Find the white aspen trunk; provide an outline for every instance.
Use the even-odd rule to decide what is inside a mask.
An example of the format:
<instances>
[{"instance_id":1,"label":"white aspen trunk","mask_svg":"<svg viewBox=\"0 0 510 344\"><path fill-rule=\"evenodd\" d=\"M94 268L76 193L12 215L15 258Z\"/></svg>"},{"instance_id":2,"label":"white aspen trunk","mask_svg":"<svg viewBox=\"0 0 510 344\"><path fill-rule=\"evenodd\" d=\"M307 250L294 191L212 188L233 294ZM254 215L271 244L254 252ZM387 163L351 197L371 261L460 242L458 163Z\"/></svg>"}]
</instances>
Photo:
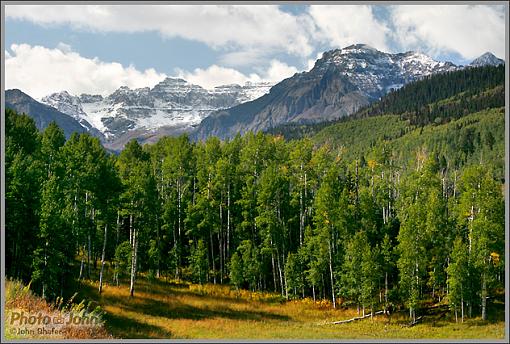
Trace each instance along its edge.
<instances>
[{"instance_id":1,"label":"white aspen trunk","mask_svg":"<svg viewBox=\"0 0 510 344\"><path fill-rule=\"evenodd\" d=\"M180 178L178 178L178 186L177 184L178 190L178 233L179 239L181 236L181 187Z\"/></svg>"},{"instance_id":2,"label":"white aspen trunk","mask_svg":"<svg viewBox=\"0 0 510 344\"><path fill-rule=\"evenodd\" d=\"M218 234L219 250L220 265L219 269L220 275L220 284L223 284L223 258L224 248L222 234L221 236L219 232Z\"/></svg>"},{"instance_id":3,"label":"white aspen trunk","mask_svg":"<svg viewBox=\"0 0 510 344\"><path fill-rule=\"evenodd\" d=\"M177 241L175 228L173 228L172 232L174 243L174 255L176 264L175 265L175 279L179 279L179 263L180 263L178 251Z\"/></svg>"},{"instance_id":4,"label":"white aspen trunk","mask_svg":"<svg viewBox=\"0 0 510 344\"><path fill-rule=\"evenodd\" d=\"M277 250L277 264L278 268L279 276L281 290L281 294L283 297L284 293L284 287L283 279L282 270L280 262L280 256Z\"/></svg>"},{"instance_id":5,"label":"white aspen trunk","mask_svg":"<svg viewBox=\"0 0 510 344\"><path fill-rule=\"evenodd\" d=\"M333 308L336 308L336 301L334 289L334 280L333 275L332 260L331 243L330 241L329 248L329 266L330 272L331 288L332 296Z\"/></svg>"},{"instance_id":6,"label":"white aspen trunk","mask_svg":"<svg viewBox=\"0 0 510 344\"><path fill-rule=\"evenodd\" d=\"M219 203L219 212L220 228L218 234L218 238L220 258L220 284L223 284L223 262L224 254L223 233L223 215L222 202L222 198Z\"/></svg>"},{"instance_id":7,"label":"white aspen trunk","mask_svg":"<svg viewBox=\"0 0 510 344\"><path fill-rule=\"evenodd\" d=\"M275 266L274 254L272 251L272 268L273 272L274 288L275 293L277 289L276 273Z\"/></svg>"},{"instance_id":8,"label":"white aspen trunk","mask_svg":"<svg viewBox=\"0 0 510 344\"><path fill-rule=\"evenodd\" d=\"M104 236L102 253L101 262L101 266L99 280L99 294L103 293L102 292L103 275L105 262L106 245L107 241L107 224L105 224L104 232Z\"/></svg>"},{"instance_id":9,"label":"white aspen trunk","mask_svg":"<svg viewBox=\"0 0 510 344\"><path fill-rule=\"evenodd\" d=\"M464 306L463 295L461 298L461 318L462 320L460 321L464 322Z\"/></svg>"},{"instance_id":10,"label":"white aspen trunk","mask_svg":"<svg viewBox=\"0 0 510 344\"><path fill-rule=\"evenodd\" d=\"M85 245L83 245L83 254L81 254L81 255L80 272L79 277L80 281L83 277L84 265L84 257Z\"/></svg>"},{"instance_id":11,"label":"white aspen trunk","mask_svg":"<svg viewBox=\"0 0 510 344\"><path fill-rule=\"evenodd\" d=\"M313 301L316 302L315 286L313 283L312 286L312 291L313 297Z\"/></svg>"},{"instance_id":12,"label":"white aspen trunk","mask_svg":"<svg viewBox=\"0 0 510 344\"><path fill-rule=\"evenodd\" d=\"M47 264L47 253L46 248L48 245L49 244L47 240L45 244L44 255L44 271L46 270ZM46 297L46 282L47 281L43 280L42 291L42 298L45 299Z\"/></svg>"},{"instance_id":13,"label":"white aspen trunk","mask_svg":"<svg viewBox=\"0 0 510 344\"><path fill-rule=\"evenodd\" d=\"M487 320L487 314L486 310L487 306L487 293L486 278L486 274L484 271L482 274L482 286L481 295L482 301L481 299L482 313L482 320Z\"/></svg>"},{"instance_id":14,"label":"white aspen trunk","mask_svg":"<svg viewBox=\"0 0 510 344\"><path fill-rule=\"evenodd\" d=\"M132 214L130 214L129 219L129 239L131 247L133 246L133 218Z\"/></svg>"},{"instance_id":15,"label":"white aspen trunk","mask_svg":"<svg viewBox=\"0 0 510 344\"><path fill-rule=\"evenodd\" d=\"M210 243L211 247L212 265L212 269L214 274L213 275L213 283L216 284L216 272L214 254L213 238L212 231L210 231Z\"/></svg>"},{"instance_id":16,"label":"white aspen trunk","mask_svg":"<svg viewBox=\"0 0 510 344\"><path fill-rule=\"evenodd\" d=\"M384 298L385 302L384 307L384 313L385 315L387 311L388 301L388 274L386 271L385 276L385 289Z\"/></svg>"},{"instance_id":17,"label":"white aspen trunk","mask_svg":"<svg viewBox=\"0 0 510 344\"><path fill-rule=\"evenodd\" d=\"M89 227L88 236L88 241L87 266L87 278L90 279L91 277L91 266L90 262L91 256L91 236L90 229Z\"/></svg>"},{"instance_id":18,"label":"white aspen trunk","mask_svg":"<svg viewBox=\"0 0 510 344\"><path fill-rule=\"evenodd\" d=\"M304 237L304 226L308 211L308 210L306 206L307 194L307 174L305 169L304 176L304 205L303 224L303 239Z\"/></svg>"},{"instance_id":19,"label":"white aspen trunk","mask_svg":"<svg viewBox=\"0 0 510 344\"><path fill-rule=\"evenodd\" d=\"M227 197L227 235L226 242L227 240L226 249L226 256L227 258L230 257L230 207L231 209L230 200L230 183L228 184Z\"/></svg>"},{"instance_id":20,"label":"white aspen trunk","mask_svg":"<svg viewBox=\"0 0 510 344\"><path fill-rule=\"evenodd\" d=\"M303 239L304 219L304 209L303 190L300 190L300 220L299 237L299 241L301 247L303 243ZM300 179L303 179L303 164L302 162L300 166L301 174Z\"/></svg>"},{"instance_id":21,"label":"white aspen trunk","mask_svg":"<svg viewBox=\"0 0 510 344\"><path fill-rule=\"evenodd\" d=\"M159 216L157 216L157 242L156 244L158 248L157 261L156 274L156 276L159 280L160 276L160 270L161 252L161 244L160 231L160 227Z\"/></svg>"},{"instance_id":22,"label":"white aspen trunk","mask_svg":"<svg viewBox=\"0 0 510 344\"><path fill-rule=\"evenodd\" d=\"M135 284L136 273L137 265L137 249L138 245L137 230L135 229L133 233L133 243L131 268L130 289L130 296L132 297L134 296Z\"/></svg>"},{"instance_id":23,"label":"white aspen trunk","mask_svg":"<svg viewBox=\"0 0 510 344\"><path fill-rule=\"evenodd\" d=\"M87 226L87 278L90 279L90 259L91 251L90 253L91 247L91 243L90 228L91 227ZM87 218L87 210L88 196L88 192L85 192L85 201L84 214L84 218Z\"/></svg>"}]
</instances>

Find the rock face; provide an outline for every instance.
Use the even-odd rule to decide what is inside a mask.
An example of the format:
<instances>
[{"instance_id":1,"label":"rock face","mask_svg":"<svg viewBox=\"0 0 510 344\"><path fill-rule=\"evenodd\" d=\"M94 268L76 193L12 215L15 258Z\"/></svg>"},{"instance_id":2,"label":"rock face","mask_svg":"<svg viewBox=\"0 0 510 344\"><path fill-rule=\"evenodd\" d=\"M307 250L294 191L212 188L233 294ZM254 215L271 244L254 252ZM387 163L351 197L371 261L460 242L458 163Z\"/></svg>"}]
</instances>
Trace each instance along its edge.
<instances>
[{"instance_id":1,"label":"rock face","mask_svg":"<svg viewBox=\"0 0 510 344\"><path fill-rule=\"evenodd\" d=\"M193 138L202 139L212 135L224 138L231 137L240 132L264 130L283 123L294 122L315 122L335 119L352 114L359 108L379 98L391 90L430 74L455 70L460 68L449 62L438 62L423 54L412 52L393 54L382 52L362 43L344 48L325 52L309 72L298 73L272 87L269 93L253 101L242 104L229 109L218 111L205 118L193 133Z\"/></svg>"},{"instance_id":2,"label":"rock face","mask_svg":"<svg viewBox=\"0 0 510 344\"><path fill-rule=\"evenodd\" d=\"M50 106L40 103L18 89L5 90L5 106L18 112L19 113L24 113L33 118L37 128L41 130L45 129L52 121L55 121L59 127L63 129L66 138L69 138L73 132L83 133L89 131L90 124L83 122L81 123L70 116Z\"/></svg>"},{"instance_id":3,"label":"rock face","mask_svg":"<svg viewBox=\"0 0 510 344\"><path fill-rule=\"evenodd\" d=\"M107 96L83 94L79 96L72 96L66 91L55 93L43 98L42 102L66 113L81 123L89 123L105 137L105 146L119 147L119 142L125 142L127 138L140 137L143 141L144 137L153 137L161 134L189 132L207 115L219 109L225 109L256 98L267 92L273 84L267 83L248 83L242 86L238 85L226 85L217 87L212 90L208 90L179 78L167 78L151 89L147 88L131 89L124 86Z\"/></svg>"}]
</instances>

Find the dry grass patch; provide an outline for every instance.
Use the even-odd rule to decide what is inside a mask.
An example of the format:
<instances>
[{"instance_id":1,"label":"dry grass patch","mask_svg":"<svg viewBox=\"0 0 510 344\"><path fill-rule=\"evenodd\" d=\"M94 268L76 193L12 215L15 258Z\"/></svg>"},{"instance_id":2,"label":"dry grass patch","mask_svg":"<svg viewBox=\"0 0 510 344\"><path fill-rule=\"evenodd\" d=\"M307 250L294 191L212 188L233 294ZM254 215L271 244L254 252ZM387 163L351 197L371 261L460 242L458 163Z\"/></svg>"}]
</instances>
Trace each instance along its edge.
<instances>
[{"instance_id":1,"label":"dry grass patch","mask_svg":"<svg viewBox=\"0 0 510 344\"><path fill-rule=\"evenodd\" d=\"M5 280L5 302L4 325L6 339L104 339L113 337L106 331L102 318L103 312L98 308L91 308L91 304L85 305L85 301L74 303L72 298L65 303L62 298L50 303L31 292L30 285L26 286L16 280ZM72 323L72 319L76 319L76 323Z\"/></svg>"},{"instance_id":2,"label":"dry grass patch","mask_svg":"<svg viewBox=\"0 0 510 344\"><path fill-rule=\"evenodd\" d=\"M101 297L97 292L97 283L91 282L81 283L80 292L83 297L96 300L106 312L105 318L107 327L116 338L155 338L204 339L336 339L395 338L411 339L418 338L481 338L500 339L504 338L504 320L483 323L478 319L471 319L462 324L457 324L449 319L431 322L426 321L413 327L403 327L408 321L406 313L396 313L389 317L381 315L345 324L332 325L333 321L348 319L358 315L355 309L333 309L328 301L314 302L310 299L285 301L279 294L242 291L237 292L228 286L208 285L202 286L173 281L156 280L151 282L139 278L135 291L135 298L130 298L128 285L114 286L106 286Z\"/></svg>"}]
</instances>

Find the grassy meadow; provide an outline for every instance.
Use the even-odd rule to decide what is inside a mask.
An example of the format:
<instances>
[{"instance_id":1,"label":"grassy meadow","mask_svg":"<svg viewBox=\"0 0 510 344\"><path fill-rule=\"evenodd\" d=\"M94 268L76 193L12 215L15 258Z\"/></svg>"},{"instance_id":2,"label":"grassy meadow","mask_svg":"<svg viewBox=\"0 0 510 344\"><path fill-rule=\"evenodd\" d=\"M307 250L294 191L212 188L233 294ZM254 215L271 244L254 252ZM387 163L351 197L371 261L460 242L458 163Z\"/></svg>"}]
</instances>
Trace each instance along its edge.
<instances>
[{"instance_id":1,"label":"grassy meadow","mask_svg":"<svg viewBox=\"0 0 510 344\"><path fill-rule=\"evenodd\" d=\"M105 312L106 329L116 338L138 338L219 339L386 339L399 338L410 339L433 338L474 339L503 339L505 335L504 306L502 302L491 303L488 321L484 322L478 318L468 319L463 323L456 323L449 313L443 311L435 315L424 316L423 321L409 328L407 311L395 313L389 317L382 315L342 324L330 324L334 321L349 319L358 315L356 310L343 307L334 310L328 301L314 301L310 299L286 301L278 294L242 291L238 292L228 286L210 285L200 285L171 281L138 279L134 298L129 298L129 289L127 285L116 286L107 285L100 297L97 291L98 282L81 282L79 296L97 302Z\"/></svg>"}]
</instances>

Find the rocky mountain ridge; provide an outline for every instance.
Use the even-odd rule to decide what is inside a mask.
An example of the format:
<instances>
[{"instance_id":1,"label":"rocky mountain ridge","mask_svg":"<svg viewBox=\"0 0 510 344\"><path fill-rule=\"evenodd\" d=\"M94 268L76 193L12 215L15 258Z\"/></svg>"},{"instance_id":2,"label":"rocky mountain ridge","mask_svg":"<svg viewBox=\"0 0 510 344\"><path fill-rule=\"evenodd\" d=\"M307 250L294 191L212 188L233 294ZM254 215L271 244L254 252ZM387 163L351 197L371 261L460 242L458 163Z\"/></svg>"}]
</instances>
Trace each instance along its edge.
<instances>
[{"instance_id":1,"label":"rocky mountain ridge","mask_svg":"<svg viewBox=\"0 0 510 344\"><path fill-rule=\"evenodd\" d=\"M344 48L325 52L309 72L298 73L272 87L269 93L251 102L242 104L229 109L217 111L204 119L193 134L196 139L203 139L211 135L223 138L231 137L240 132L265 130L283 123L328 121L352 114L359 108L376 100L393 89L399 88L403 85L431 74L453 71L463 67L454 65L453 63L436 61L426 55L414 52L392 54L379 51L365 44L356 44Z\"/></svg>"}]
</instances>

